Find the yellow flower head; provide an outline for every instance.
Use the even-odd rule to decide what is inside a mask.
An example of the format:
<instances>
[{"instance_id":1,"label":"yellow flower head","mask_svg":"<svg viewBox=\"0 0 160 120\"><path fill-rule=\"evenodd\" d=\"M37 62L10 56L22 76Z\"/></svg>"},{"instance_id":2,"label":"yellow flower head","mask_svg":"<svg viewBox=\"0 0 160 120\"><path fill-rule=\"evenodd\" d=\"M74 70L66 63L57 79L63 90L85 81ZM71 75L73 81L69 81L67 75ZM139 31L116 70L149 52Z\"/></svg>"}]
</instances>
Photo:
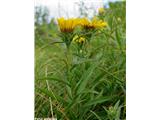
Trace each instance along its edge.
<instances>
[{"instance_id":1,"label":"yellow flower head","mask_svg":"<svg viewBox=\"0 0 160 120\"><path fill-rule=\"evenodd\" d=\"M101 20L97 20L96 18L92 19L92 21L89 20L85 18L82 18L80 21L80 25L86 29L90 29L101 28L107 26L107 23Z\"/></svg>"},{"instance_id":2,"label":"yellow flower head","mask_svg":"<svg viewBox=\"0 0 160 120\"><path fill-rule=\"evenodd\" d=\"M86 39L84 37L80 37L78 42L82 44L84 43Z\"/></svg>"},{"instance_id":3,"label":"yellow flower head","mask_svg":"<svg viewBox=\"0 0 160 120\"><path fill-rule=\"evenodd\" d=\"M58 19L56 20L58 20L58 24L61 31L62 32L73 32L73 31L78 24L79 22L79 20L75 18L65 19L63 17Z\"/></svg>"},{"instance_id":4,"label":"yellow flower head","mask_svg":"<svg viewBox=\"0 0 160 120\"><path fill-rule=\"evenodd\" d=\"M98 11L99 14L103 14L105 11L105 9L103 8L99 8Z\"/></svg>"},{"instance_id":5,"label":"yellow flower head","mask_svg":"<svg viewBox=\"0 0 160 120\"><path fill-rule=\"evenodd\" d=\"M77 34L73 39L74 42L82 44L86 41L85 37L79 37Z\"/></svg>"}]
</instances>

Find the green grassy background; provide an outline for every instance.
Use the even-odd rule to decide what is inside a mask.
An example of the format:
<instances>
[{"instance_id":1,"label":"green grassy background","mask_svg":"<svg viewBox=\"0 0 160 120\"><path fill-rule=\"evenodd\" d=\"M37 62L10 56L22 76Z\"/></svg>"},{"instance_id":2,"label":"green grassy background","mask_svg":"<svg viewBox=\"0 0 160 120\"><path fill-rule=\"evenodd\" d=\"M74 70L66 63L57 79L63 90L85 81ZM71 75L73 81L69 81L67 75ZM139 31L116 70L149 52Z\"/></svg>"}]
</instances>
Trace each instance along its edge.
<instances>
[{"instance_id":1,"label":"green grassy background","mask_svg":"<svg viewBox=\"0 0 160 120\"><path fill-rule=\"evenodd\" d=\"M87 49L89 49L85 57L80 57L75 54L75 46L73 42L71 49L71 53L66 60L65 45L62 43L56 43L62 41L58 35L58 28L52 19L49 23L47 20L48 12L42 12L39 8L35 14L35 118L42 118L55 117L59 120L125 120L126 112L125 100L126 94L126 82L125 80L126 64L126 13L125 2L117 2L115 3L110 3L110 8L105 9L105 14L102 16L97 16L108 22L108 27L103 30L102 34L93 37L91 42Z\"/></svg>"}]
</instances>

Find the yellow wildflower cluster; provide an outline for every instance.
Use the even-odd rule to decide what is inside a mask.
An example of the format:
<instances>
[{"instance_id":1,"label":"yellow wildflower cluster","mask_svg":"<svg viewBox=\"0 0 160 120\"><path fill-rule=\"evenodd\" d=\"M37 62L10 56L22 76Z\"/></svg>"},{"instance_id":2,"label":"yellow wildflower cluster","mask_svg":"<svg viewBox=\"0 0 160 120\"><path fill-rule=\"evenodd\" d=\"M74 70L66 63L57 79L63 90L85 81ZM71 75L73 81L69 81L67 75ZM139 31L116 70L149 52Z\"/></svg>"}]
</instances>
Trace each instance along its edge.
<instances>
[{"instance_id":1,"label":"yellow wildflower cluster","mask_svg":"<svg viewBox=\"0 0 160 120\"><path fill-rule=\"evenodd\" d=\"M103 8L99 8L98 10L99 14L103 14L105 11L105 9Z\"/></svg>"},{"instance_id":2,"label":"yellow wildflower cluster","mask_svg":"<svg viewBox=\"0 0 160 120\"><path fill-rule=\"evenodd\" d=\"M102 21L103 20L99 20L95 19L91 20L91 21L86 18L72 18L68 19L60 18L58 20L58 24L61 31L62 32L74 32L72 31L76 28L75 27L79 25L80 26L81 26L86 29L90 29L101 28L107 26L107 23Z\"/></svg>"},{"instance_id":3,"label":"yellow wildflower cluster","mask_svg":"<svg viewBox=\"0 0 160 120\"><path fill-rule=\"evenodd\" d=\"M73 32L73 31L78 24L79 22L79 20L74 18L66 19L64 19L63 17L58 19L58 24L61 31L62 32Z\"/></svg>"},{"instance_id":4,"label":"yellow wildflower cluster","mask_svg":"<svg viewBox=\"0 0 160 120\"><path fill-rule=\"evenodd\" d=\"M102 28L108 25L106 24L108 23L101 21L103 20L98 20L95 18L91 21L85 18L83 18L82 20L81 18L80 25L82 26L86 29L91 29L98 28Z\"/></svg>"},{"instance_id":5,"label":"yellow wildflower cluster","mask_svg":"<svg viewBox=\"0 0 160 120\"><path fill-rule=\"evenodd\" d=\"M73 39L73 41L77 42L78 43L83 44L85 41L86 40L85 37L81 37L83 36L79 37L77 34Z\"/></svg>"}]
</instances>

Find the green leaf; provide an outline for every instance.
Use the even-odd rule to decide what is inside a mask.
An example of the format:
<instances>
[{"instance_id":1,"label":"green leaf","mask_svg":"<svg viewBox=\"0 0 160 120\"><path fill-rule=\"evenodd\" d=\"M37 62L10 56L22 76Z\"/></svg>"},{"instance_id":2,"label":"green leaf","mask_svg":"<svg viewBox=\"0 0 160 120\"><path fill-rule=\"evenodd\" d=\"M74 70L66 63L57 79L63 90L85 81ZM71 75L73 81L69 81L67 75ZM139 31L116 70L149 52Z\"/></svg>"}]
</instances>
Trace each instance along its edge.
<instances>
[{"instance_id":1,"label":"green leaf","mask_svg":"<svg viewBox=\"0 0 160 120\"><path fill-rule=\"evenodd\" d=\"M95 99L88 102L83 106L88 106L95 105L101 103L105 103L103 102L109 101L113 98L111 97L102 97Z\"/></svg>"},{"instance_id":2,"label":"green leaf","mask_svg":"<svg viewBox=\"0 0 160 120\"><path fill-rule=\"evenodd\" d=\"M60 97L62 96L56 95L55 92L54 94L52 90L52 92L45 89L40 88L36 88L38 91L46 95L47 96L52 98L52 99L64 104L69 104L63 99L65 98Z\"/></svg>"},{"instance_id":3,"label":"green leaf","mask_svg":"<svg viewBox=\"0 0 160 120\"><path fill-rule=\"evenodd\" d=\"M97 65L95 64L94 64L90 67L89 67L87 71L85 71L79 82L77 84L77 94L80 94L85 88L88 82L88 81L91 77L93 72Z\"/></svg>"},{"instance_id":4,"label":"green leaf","mask_svg":"<svg viewBox=\"0 0 160 120\"><path fill-rule=\"evenodd\" d=\"M89 111L92 113L96 116L97 120L103 120L99 117L101 116L99 116L93 111Z\"/></svg>"},{"instance_id":5,"label":"green leaf","mask_svg":"<svg viewBox=\"0 0 160 120\"><path fill-rule=\"evenodd\" d=\"M56 81L64 84L65 85L71 86L69 83L63 80L57 78L49 77L45 77L43 78L39 78L36 80L45 80Z\"/></svg>"}]
</instances>

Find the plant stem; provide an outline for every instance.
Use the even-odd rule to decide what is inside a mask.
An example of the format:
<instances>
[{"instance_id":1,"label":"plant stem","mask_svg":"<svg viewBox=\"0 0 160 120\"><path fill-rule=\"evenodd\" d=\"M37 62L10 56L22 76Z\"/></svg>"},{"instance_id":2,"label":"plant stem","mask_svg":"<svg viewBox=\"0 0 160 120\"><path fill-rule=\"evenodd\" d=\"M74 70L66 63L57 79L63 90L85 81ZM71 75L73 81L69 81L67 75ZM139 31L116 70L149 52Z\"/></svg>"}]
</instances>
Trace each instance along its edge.
<instances>
[{"instance_id":1,"label":"plant stem","mask_svg":"<svg viewBox=\"0 0 160 120\"><path fill-rule=\"evenodd\" d=\"M49 98L50 106L52 118L54 118L53 114L52 101L50 96ZM47 79L46 82L46 83L48 91L50 91L50 89L49 84ZM48 71L47 73L48 70L46 65L45 74L46 79L47 77L48 73L47 75Z\"/></svg>"}]
</instances>

